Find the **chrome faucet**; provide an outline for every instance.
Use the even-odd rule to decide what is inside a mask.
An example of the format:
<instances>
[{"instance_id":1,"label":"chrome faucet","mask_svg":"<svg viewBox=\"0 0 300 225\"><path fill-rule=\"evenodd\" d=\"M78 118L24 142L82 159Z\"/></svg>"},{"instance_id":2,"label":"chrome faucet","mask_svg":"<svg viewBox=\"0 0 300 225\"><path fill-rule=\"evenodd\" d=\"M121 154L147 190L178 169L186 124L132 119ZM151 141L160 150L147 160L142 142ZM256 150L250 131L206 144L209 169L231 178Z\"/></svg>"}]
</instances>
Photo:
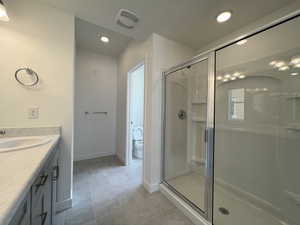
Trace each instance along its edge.
<instances>
[{"instance_id":1,"label":"chrome faucet","mask_svg":"<svg viewBox=\"0 0 300 225\"><path fill-rule=\"evenodd\" d=\"M4 130L0 130L0 135L4 136L6 133L6 131Z\"/></svg>"}]
</instances>

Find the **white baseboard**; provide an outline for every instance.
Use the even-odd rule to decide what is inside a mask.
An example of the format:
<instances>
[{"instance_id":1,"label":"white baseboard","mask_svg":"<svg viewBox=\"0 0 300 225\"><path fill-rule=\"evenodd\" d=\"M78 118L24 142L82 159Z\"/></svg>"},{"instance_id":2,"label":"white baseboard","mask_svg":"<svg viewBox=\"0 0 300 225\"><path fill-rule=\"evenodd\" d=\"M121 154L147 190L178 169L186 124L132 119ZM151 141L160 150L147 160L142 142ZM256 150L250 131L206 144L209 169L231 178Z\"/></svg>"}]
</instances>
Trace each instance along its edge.
<instances>
[{"instance_id":1,"label":"white baseboard","mask_svg":"<svg viewBox=\"0 0 300 225\"><path fill-rule=\"evenodd\" d=\"M115 153L109 152L96 152L98 153L83 154L75 155L74 157L74 161L80 161L84 160L97 158L106 156L110 156L115 155Z\"/></svg>"},{"instance_id":2,"label":"white baseboard","mask_svg":"<svg viewBox=\"0 0 300 225\"><path fill-rule=\"evenodd\" d=\"M172 174L172 176L170 176L169 172L168 174L168 179L172 179L177 177L186 175L190 173L191 171L191 169L189 168L187 168L181 171L177 171L177 173L176 174Z\"/></svg>"},{"instance_id":3,"label":"white baseboard","mask_svg":"<svg viewBox=\"0 0 300 225\"><path fill-rule=\"evenodd\" d=\"M144 188L150 193L152 193L158 191L159 191L159 183L155 184L151 184L145 180L144 179L143 184Z\"/></svg>"},{"instance_id":4,"label":"white baseboard","mask_svg":"<svg viewBox=\"0 0 300 225\"><path fill-rule=\"evenodd\" d=\"M184 215L185 215L196 225L211 225L211 223L205 219L189 205L175 194L167 187L163 184L160 184L159 188L160 188L161 193L169 199L178 209L182 211Z\"/></svg>"},{"instance_id":5,"label":"white baseboard","mask_svg":"<svg viewBox=\"0 0 300 225\"><path fill-rule=\"evenodd\" d=\"M116 154L116 156L121 163L125 166L126 166L126 162L124 161L122 157L119 156L119 154Z\"/></svg>"},{"instance_id":6,"label":"white baseboard","mask_svg":"<svg viewBox=\"0 0 300 225\"><path fill-rule=\"evenodd\" d=\"M203 158L199 158L195 156L193 156L192 159L192 161L194 161L202 166L205 166L206 160Z\"/></svg>"},{"instance_id":7,"label":"white baseboard","mask_svg":"<svg viewBox=\"0 0 300 225\"><path fill-rule=\"evenodd\" d=\"M62 211L66 210L72 207L72 198L68 198L70 199L67 199L63 201L57 202L55 208L56 206L56 213L58 213Z\"/></svg>"}]
</instances>

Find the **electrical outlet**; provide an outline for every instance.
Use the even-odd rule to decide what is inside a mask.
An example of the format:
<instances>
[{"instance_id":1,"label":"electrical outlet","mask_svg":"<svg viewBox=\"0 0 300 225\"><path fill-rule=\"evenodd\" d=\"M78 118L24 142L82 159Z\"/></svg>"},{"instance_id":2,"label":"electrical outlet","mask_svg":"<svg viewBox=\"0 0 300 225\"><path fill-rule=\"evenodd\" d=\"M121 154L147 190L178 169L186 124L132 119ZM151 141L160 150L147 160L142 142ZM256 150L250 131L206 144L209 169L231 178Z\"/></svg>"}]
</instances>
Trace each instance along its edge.
<instances>
[{"instance_id":1,"label":"electrical outlet","mask_svg":"<svg viewBox=\"0 0 300 225\"><path fill-rule=\"evenodd\" d=\"M28 119L38 119L39 117L39 108L37 107L30 107L28 110Z\"/></svg>"}]
</instances>

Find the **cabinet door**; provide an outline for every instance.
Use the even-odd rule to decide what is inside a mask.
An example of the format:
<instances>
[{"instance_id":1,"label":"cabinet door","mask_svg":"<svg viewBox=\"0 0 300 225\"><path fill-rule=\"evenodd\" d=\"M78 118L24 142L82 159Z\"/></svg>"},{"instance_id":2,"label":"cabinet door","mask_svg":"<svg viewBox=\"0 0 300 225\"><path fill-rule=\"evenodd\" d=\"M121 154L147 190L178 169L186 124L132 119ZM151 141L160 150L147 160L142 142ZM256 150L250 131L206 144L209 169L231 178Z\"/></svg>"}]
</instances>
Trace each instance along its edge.
<instances>
[{"instance_id":1,"label":"cabinet door","mask_svg":"<svg viewBox=\"0 0 300 225\"><path fill-rule=\"evenodd\" d=\"M50 178L45 186L44 199L44 203L43 208L44 206L44 211L47 212L48 217L46 222L42 225L51 225L52 223L52 171L52 161L47 169L47 173L50 175L51 179Z\"/></svg>"},{"instance_id":2,"label":"cabinet door","mask_svg":"<svg viewBox=\"0 0 300 225\"><path fill-rule=\"evenodd\" d=\"M36 179L32 186L32 203L33 207L35 206L41 197L41 196L45 189L45 185L47 185L48 180L51 179L50 174L45 170L44 169Z\"/></svg>"},{"instance_id":3,"label":"cabinet door","mask_svg":"<svg viewBox=\"0 0 300 225\"><path fill-rule=\"evenodd\" d=\"M51 179L47 179L46 181L41 188L42 188L41 191L42 192L39 198L36 203L32 205L32 225L51 225ZM49 171L46 171L47 174L49 174Z\"/></svg>"},{"instance_id":4,"label":"cabinet door","mask_svg":"<svg viewBox=\"0 0 300 225\"><path fill-rule=\"evenodd\" d=\"M28 195L19 208L16 213L14 217L10 223L9 225L30 225L30 195Z\"/></svg>"},{"instance_id":5,"label":"cabinet door","mask_svg":"<svg viewBox=\"0 0 300 225\"><path fill-rule=\"evenodd\" d=\"M51 164L52 171L52 175L51 192L51 199L52 203L51 212L52 216L51 221L52 219L52 224L54 224L55 217L56 213L56 209L57 195L57 187L59 175L58 157L58 154L56 154Z\"/></svg>"}]
</instances>

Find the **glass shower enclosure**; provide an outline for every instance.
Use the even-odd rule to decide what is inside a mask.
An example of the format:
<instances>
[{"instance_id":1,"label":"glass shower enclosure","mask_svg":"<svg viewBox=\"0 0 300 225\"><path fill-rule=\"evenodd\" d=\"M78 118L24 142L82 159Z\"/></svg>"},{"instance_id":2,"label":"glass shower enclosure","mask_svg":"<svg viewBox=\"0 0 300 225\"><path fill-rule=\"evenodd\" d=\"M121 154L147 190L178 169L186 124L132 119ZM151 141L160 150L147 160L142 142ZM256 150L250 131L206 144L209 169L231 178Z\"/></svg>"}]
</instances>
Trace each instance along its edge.
<instances>
[{"instance_id":1,"label":"glass shower enclosure","mask_svg":"<svg viewBox=\"0 0 300 225\"><path fill-rule=\"evenodd\" d=\"M165 83L164 93L165 97L164 112L164 157L163 175L164 183L175 192L184 200L205 217L209 218L211 203L210 193L212 176L207 173L209 164L207 162L211 156L207 154L209 127L213 125L212 122L213 117L208 117L213 113L209 113L212 108L209 99L214 96L209 96L209 88L213 83L213 77L209 80L209 73L213 74L209 70L209 66L212 62L213 55L206 55L194 59L180 67L165 73Z\"/></svg>"},{"instance_id":2,"label":"glass shower enclosure","mask_svg":"<svg viewBox=\"0 0 300 225\"><path fill-rule=\"evenodd\" d=\"M208 54L198 56L185 63L172 68L164 73L164 86L163 157L162 176L163 184L208 221L217 225L300 225L300 17L298 12L241 38L219 47Z\"/></svg>"}]
</instances>

